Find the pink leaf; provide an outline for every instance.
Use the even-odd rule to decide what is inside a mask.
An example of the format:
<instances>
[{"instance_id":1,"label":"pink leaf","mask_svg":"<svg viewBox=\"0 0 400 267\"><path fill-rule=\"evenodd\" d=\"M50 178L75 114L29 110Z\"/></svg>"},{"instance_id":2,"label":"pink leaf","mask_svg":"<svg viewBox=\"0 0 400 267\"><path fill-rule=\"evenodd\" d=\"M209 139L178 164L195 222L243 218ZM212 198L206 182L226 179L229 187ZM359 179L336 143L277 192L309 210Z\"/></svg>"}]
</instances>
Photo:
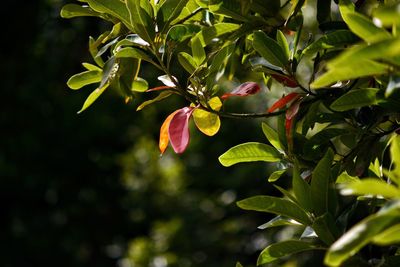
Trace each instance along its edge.
<instances>
[{"instance_id":1,"label":"pink leaf","mask_svg":"<svg viewBox=\"0 0 400 267\"><path fill-rule=\"evenodd\" d=\"M291 93L286 96L280 99L273 104L268 110L268 112L272 112L285 106L286 106L286 104L293 100L298 98L300 95L297 93Z\"/></svg>"},{"instance_id":2,"label":"pink leaf","mask_svg":"<svg viewBox=\"0 0 400 267\"><path fill-rule=\"evenodd\" d=\"M189 142L190 137L189 130L189 120L191 116L194 109L193 107L185 107L177 111L170 122L168 130L170 143L174 151L179 154L183 153L187 147Z\"/></svg>"},{"instance_id":3,"label":"pink leaf","mask_svg":"<svg viewBox=\"0 0 400 267\"><path fill-rule=\"evenodd\" d=\"M259 92L260 90L260 88L258 84L254 82L247 82L242 84L236 88L230 93L227 93L221 96L221 99L226 99L232 96L238 96L242 97L255 94Z\"/></svg>"}]
</instances>

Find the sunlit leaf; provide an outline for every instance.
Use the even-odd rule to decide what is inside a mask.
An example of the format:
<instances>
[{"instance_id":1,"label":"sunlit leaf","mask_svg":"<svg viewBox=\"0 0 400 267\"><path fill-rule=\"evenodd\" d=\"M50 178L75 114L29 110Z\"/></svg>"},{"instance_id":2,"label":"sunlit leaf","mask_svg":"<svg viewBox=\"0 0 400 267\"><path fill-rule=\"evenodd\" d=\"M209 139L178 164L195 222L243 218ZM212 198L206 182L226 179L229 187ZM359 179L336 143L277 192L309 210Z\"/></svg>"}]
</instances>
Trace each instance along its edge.
<instances>
[{"instance_id":1,"label":"sunlit leaf","mask_svg":"<svg viewBox=\"0 0 400 267\"><path fill-rule=\"evenodd\" d=\"M290 54L289 45L285 36L282 32L283 31L277 30L277 37L276 35L277 42L282 49L286 58L286 60L290 60L289 59Z\"/></svg>"},{"instance_id":2,"label":"sunlit leaf","mask_svg":"<svg viewBox=\"0 0 400 267\"><path fill-rule=\"evenodd\" d=\"M168 130L169 137L171 145L174 151L179 154L183 153L186 149L189 143L190 136L189 133L189 120L194 109L190 107L186 107L179 110L173 117L170 122Z\"/></svg>"},{"instance_id":3,"label":"sunlit leaf","mask_svg":"<svg viewBox=\"0 0 400 267\"><path fill-rule=\"evenodd\" d=\"M196 63L196 65L200 65L204 62L206 58L206 54L204 49L203 46L202 46L199 38L195 36L191 41L191 45L192 51L193 59Z\"/></svg>"},{"instance_id":4,"label":"sunlit leaf","mask_svg":"<svg viewBox=\"0 0 400 267\"><path fill-rule=\"evenodd\" d=\"M241 209L272 213L285 216L293 219L301 223L306 225L311 223L311 222L307 214L296 204L286 199L276 197L268 196L254 196L237 202L237 204Z\"/></svg>"},{"instance_id":5,"label":"sunlit leaf","mask_svg":"<svg viewBox=\"0 0 400 267\"><path fill-rule=\"evenodd\" d=\"M137 77L132 83L131 90L137 92L142 92L149 91L148 89L148 85L147 81L139 77Z\"/></svg>"},{"instance_id":6,"label":"sunlit leaf","mask_svg":"<svg viewBox=\"0 0 400 267\"><path fill-rule=\"evenodd\" d=\"M179 62L182 66L188 73L193 74L196 70L198 66L197 62L196 62L192 56L185 52L180 52L178 55L178 60Z\"/></svg>"},{"instance_id":7,"label":"sunlit leaf","mask_svg":"<svg viewBox=\"0 0 400 267\"><path fill-rule=\"evenodd\" d=\"M128 12L130 25L133 25L136 33L148 43L152 43L154 39L155 35L155 29L153 23L153 18L152 20L153 14L152 8L148 0L126 0L126 8Z\"/></svg>"},{"instance_id":8,"label":"sunlit leaf","mask_svg":"<svg viewBox=\"0 0 400 267\"><path fill-rule=\"evenodd\" d=\"M253 95L259 92L261 88L260 87L257 83L253 82L246 82L235 88L232 92L228 93L226 93L220 97L222 98L220 99L226 99L232 96L238 96L242 97L246 96Z\"/></svg>"},{"instance_id":9,"label":"sunlit leaf","mask_svg":"<svg viewBox=\"0 0 400 267\"><path fill-rule=\"evenodd\" d=\"M132 58L141 59L149 62L155 65L156 65L149 55L147 54L143 51L137 48L130 47L126 47L121 49L115 54L115 57L120 58Z\"/></svg>"},{"instance_id":10,"label":"sunlit leaf","mask_svg":"<svg viewBox=\"0 0 400 267\"><path fill-rule=\"evenodd\" d=\"M87 0L87 2L92 9L100 13L105 13L113 16L117 18L123 22L126 26L130 27L131 25L128 11L125 5L122 1L97 0Z\"/></svg>"},{"instance_id":11,"label":"sunlit leaf","mask_svg":"<svg viewBox=\"0 0 400 267\"><path fill-rule=\"evenodd\" d=\"M341 0L339 5L339 9L343 19L349 27L351 31L367 42L372 43L384 39L391 38L391 34L382 28L377 27L370 19L359 13L354 10L354 6L351 0Z\"/></svg>"},{"instance_id":12,"label":"sunlit leaf","mask_svg":"<svg viewBox=\"0 0 400 267\"><path fill-rule=\"evenodd\" d=\"M139 111L151 104L158 102L168 97L173 93L171 92L165 91L163 92L162 92L156 97L154 99L148 100L144 102L140 105L138 106L136 110Z\"/></svg>"},{"instance_id":13,"label":"sunlit leaf","mask_svg":"<svg viewBox=\"0 0 400 267\"><path fill-rule=\"evenodd\" d=\"M329 266L339 266L347 259L358 252L363 247L367 244L372 241L374 237L386 229L400 223L400 201L390 203L385 207L384 207L378 212L367 217L355 225L337 240L329 249L324 259L324 263Z\"/></svg>"},{"instance_id":14,"label":"sunlit leaf","mask_svg":"<svg viewBox=\"0 0 400 267\"><path fill-rule=\"evenodd\" d=\"M263 122L262 125L262 130L264 134L270 143L278 150L283 151L284 149L279 140L278 133L267 124Z\"/></svg>"},{"instance_id":15,"label":"sunlit leaf","mask_svg":"<svg viewBox=\"0 0 400 267\"><path fill-rule=\"evenodd\" d=\"M369 195L382 196L386 198L400 198L400 190L394 186L385 182L384 181L372 178L363 178L365 179L344 184L342 188L341 193L347 195Z\"/></svg>"},{"instance_id":16,"label":"sunlit leaf","mask_svg":"<svg viewBox=\"0 0 400 267\"><path fill-rule=\"evenodd\" d=\"M188 2L188 0L166 0L161 3L161 5L157 13L157 21L159 25L161 32L166 32L166 31L173 20L178 17L182 10Z\"/></svg>"},{"instance_id":17,"label":"sunlit leaf","mask_svg":"<svg viewBox=\"0 0 400 267\"><path fill-rule=\"evenodd\" d=\"M271 146L265 144L254 142L250 142L242 144L233 147L220 156L219 160L222 165L226 167L239 163L244 162L262 161L269 162L276 162L281 160L281 155L276 149Z\"/></svg>"},{"instance_id":18,"label":"sunlit leaf","mask_svg":"<svg viewBox=\"0 0 400 267\"><path fill-rule=\"evenodd\" d=\"M112 57L105 63L100 84L97 89L92 92L88 97L84 103L80 111L78 111L78 114L84 111L85 110L94 103L97 99L108 87L114 79L119 69L119 65L114 57Z\"/></svg>"},{"instance_id":19,"label":"sunlit leaf","mask_svg":"<svg viewBox=\"0 0 400 267\"><path fill-rule=\"evenodd\" d=\"M259 256L257 262L257 266L268 263L270 263L283 257L296 253L304 251L316 249L317 248L315 245L308 242L296 240L288 240L284 241L270 245L263 250Z\"/></svg>"},{"instance_id":20,"label":"sunlit leaf","mask_svg":"<svg viewBox=\"0 0 400 267\"><path fill-rule=\"evenodd\" d=\"M399 4L381 6L377 8L373 11L373 15L375 24L381 26L386 26L399 25L400 23L400 4L398 3Z\"/></svg>"},{"instance_id":21,"label":"sunlit leaf","mask_svg":"<svg viewBox=\"0 0 400 267\"><path fill-rule=\"evenodd\" d=\"M380 233L373 237L372 242L381 246L385 246L393 244L397 244L400 243L400 224L395 224L397 225L392 226Z\"/></svg>"},{"instance_id":22,"label":"sunlit leaf","mask_svg":"<svg viewBox=\"0 0 400 267\"><path fill-rule=\"evenodd\" d=\"M105 90L109 85L109 83L107 83L103 85L103 86L96 89L91 93L85 101L80 111L78 111L78 114L84 111L85 110L94 103L97 99Z\"/></svg>"},{"instance_id":23,"label":"sunlit leaf","mask_svg":"<svg viewBox=\"0 0 400 267\"><path fill-rule=\"evenodd\" d=\"M219 130L221 124L220 119L218 115L202 109L196 108L193 113L193 118L196 125L199 130L205 134L209 136L212 136L216 134ZM215 98L210 99L208 103L211 108L212 109L216 111L220 110L222 106L222 103L218 97L213 97Z\"/></svg>"},{"instance_id":24,"label":"sunlit leaf","mask_svg":"<svg viewBox=\"0 0 400 267\"><path fill-rule=\"evenodd\" d=\"M76 90L81 88L84 86L91 84L100 82L102 78L102 71L94 70L90 70L92 71L87 71L73 75L67 82L67 84L71 89Z\"/></svg>"},{"instance_id":25,"label":"sunlit leaf","mask_svg":"<svg viewBox=\"0 0 400 267\"><path fill-rule=\"evenodd\" d=\"M100 14L87 7L75 4L65 4L61 10L60 15L63 18L70 18L84 16L100 16Z\"/></svg>"},{"instance_id":26,"label":"sunlit leaf","mask_svg":"<svg viewBox=\"0 0 400 267\"><path fill-rule=\"evenodd\" d=\"M269 176L268 181L269 182L274 182L278 180L286 171L287 170L278 170L274 172Z\"/></svg>"},{"instance_id":27,"label":"sunlit leaf","mask_svg":"<svg viewBox=\"0 0 400 267\"><path fill-rule=\"evenodd\" d=\"M337 66L329 70L321 76L317 78L314 82L311 83L311 88L315 89L327 86L332 84L338 81L344 81L356 78L368 76L378 75L387 73L389 69L387 65L373 61L361 59L357 61L355 66L352 64Z\"/></svg>"},{"instance_id":28,"label":"sunlit leaf","mask_svg":"<svg viewBox=\"0 0 400 267\"><path fill-rule=\"evenodd\" d=\"M358 89L352 90L338 98L331 104L330 108L336 111L346 111L352 109L373 105L377 103L376 99L376 95L379 90L380 89L370 88L367 88L363 89Z\"/></svg>"},{"instance_id":29,"label":"sunlit leaf","mask_svg":"<svg viewBox=\"0 0 400 267\"><path fill-rule=\"evenodd\" d=\"M266 223L259 226L257 228L262 230L265 229L274 227L285 226L289 226L287 225L294 226L301 226L302 224L294 220L287 217L282 216L278 215L280 216L277 216Z\"/></svg>"}]
</instances>

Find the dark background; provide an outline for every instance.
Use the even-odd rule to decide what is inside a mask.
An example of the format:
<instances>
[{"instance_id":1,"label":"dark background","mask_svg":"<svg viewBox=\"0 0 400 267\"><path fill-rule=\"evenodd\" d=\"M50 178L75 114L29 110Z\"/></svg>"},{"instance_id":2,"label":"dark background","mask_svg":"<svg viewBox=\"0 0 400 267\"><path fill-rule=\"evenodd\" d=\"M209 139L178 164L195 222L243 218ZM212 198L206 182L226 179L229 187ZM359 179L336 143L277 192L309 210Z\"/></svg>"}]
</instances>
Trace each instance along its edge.
<instances>
[{"instance_id":1,"label":"dark background","mask_svg":"<svg viewBox=\"0 0 400 267\"><path fill-rule=\"evenodd\" d=\"M2 55L1 71L2 75L0 159L0 202L1 220L0 265L5 267L28 266L98 266L146 267L187 266L229 267L240 261L248 266L255 265L257 254L268 242L268 234L255 228L266 221L270 216L238 210L234 201L253 195L266 193L271 187L266 184L267 170L265 164L257 163L224 168L218 164L217 157L232 146L247 141L264 141L258 122L224 120L221 132L211 139L191 128L192 139L188 151L178 157L170 150L160 159L157 145L159 128L164 118L183 103L173 99L140 112L135 112L138 101L126 106L122 98L112 92L107 92L89 109L79 116L77 112L91 90L85 88L79 91L69 90L65 83L70 76L83 70L81 62L91 62L87 48L88 35L96 36L108 27L95 18L79 18L67 20L59 18L59 11L65 0L39 0L35 1L9 1L3 6ZM145 68L142 74L148 78L152 71Z\"/></svg>"}]
</instances>

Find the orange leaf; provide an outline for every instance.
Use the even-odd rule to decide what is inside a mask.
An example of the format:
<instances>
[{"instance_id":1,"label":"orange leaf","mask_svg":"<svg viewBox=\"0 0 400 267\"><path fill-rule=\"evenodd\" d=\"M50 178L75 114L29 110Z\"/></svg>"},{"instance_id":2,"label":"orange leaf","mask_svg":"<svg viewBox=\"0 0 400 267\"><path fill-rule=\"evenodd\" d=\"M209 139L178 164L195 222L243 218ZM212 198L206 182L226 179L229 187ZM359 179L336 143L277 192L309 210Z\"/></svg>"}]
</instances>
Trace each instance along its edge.
<instances>
[{"instance_id":1,"label":"orange leaf","mask_svg":"<svg viewBox=\"0 0 400 267\"><path fill-rule=\"evenodd\" d=\"M163 123L160 129L159 147L161 154L163 154L168 146L169 142L169 135L168 131L170 123L174 116L179 110L176 110L167 117Z\"/></svg>"},{"instance_id":2,"label":"orange leaf","mask_svg":"<svg viewBox=\"0 0 400 267\"><path fill-rule=\"evenodd\" d=\"M286 106L286 104L293 100L298 98L300 96L299 93L291 93L286 96L285 96L277 101L269 108L267 112L272 112L285 106Z\"/></svg>"}]
</instances>

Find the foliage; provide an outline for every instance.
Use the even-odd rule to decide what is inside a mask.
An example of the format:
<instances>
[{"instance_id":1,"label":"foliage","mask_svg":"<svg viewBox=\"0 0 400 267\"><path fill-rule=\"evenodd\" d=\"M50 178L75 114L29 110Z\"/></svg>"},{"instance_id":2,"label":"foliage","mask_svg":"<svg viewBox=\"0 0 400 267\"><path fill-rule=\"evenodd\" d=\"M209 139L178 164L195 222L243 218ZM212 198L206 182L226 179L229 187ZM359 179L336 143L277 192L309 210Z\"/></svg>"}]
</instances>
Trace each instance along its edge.
<instances>
[{"instance_id":1,"label":"foliage","mask_svg":"<svg viewBox=\"0 0 400 267\"><path fill-rule=\"evenodd\" d=\"M323 264L330 266L362 266L370 264L387 265L399 259L398 232L400 221L400 164L399 109L400 40L397 34L399 23L399 5L394 1L385 1L373 4L368 1L316 1L317 17L312 19L319 29L310 39L305 37L305 17L302 12L306 1L269 1L171 0L150 1L144 0L83 0L84 5L68 4L61 11L62 17L95 16L112 23L112 29L89 41L89 50L96 65L84 63L85 71L71 77L67 84L74 90L97 82L97 88L90 94L79 112L86 110L108 89L120 90L127 103L143 95L159 94L140 105L139 110L151 104L176 96L182 97L188 104L170 113L161 128L160 149L163 154L169 142L176 153L183 153L189 144L190 138L189 128L191 117L199 130L209 136L215 135L221 127L221 118L264 118L263 131L271 145L253 142L236 145L218 158L223 166L229 166L243 162L262 161L271 162L277 169L268 179L284 196L253 196L236 203L243 209L272 213L278 216L261 228L284 226L295 228L294 234L265 248L259 256L258 265L279 261L290 261L295 253L323 253ZM251 98L255 95L267 95L267 102L249 112L229 111L236 106L229 103L237 97ZM148 89L150 83L141 77L141 67L149 64L160 74L158 78L163 84ZM269 97L278 90L279 98ZM373 249L382 246L378 253ZM283 183L288 178L290 186Z\"/></svg>"}]
</instances>

